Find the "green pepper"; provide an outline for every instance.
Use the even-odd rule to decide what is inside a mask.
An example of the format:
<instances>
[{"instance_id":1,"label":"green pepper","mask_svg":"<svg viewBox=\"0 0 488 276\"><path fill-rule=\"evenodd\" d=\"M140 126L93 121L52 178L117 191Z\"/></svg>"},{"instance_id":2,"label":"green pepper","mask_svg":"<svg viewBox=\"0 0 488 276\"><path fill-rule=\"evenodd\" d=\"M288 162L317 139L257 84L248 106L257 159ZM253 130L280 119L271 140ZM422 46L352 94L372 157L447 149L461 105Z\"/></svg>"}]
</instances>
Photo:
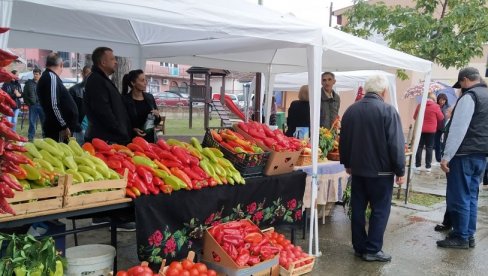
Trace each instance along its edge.
<instances>
[{"instance_id":1,"label":"green pepper","mask_svg":"<svg viewBox=\"0 0 488 276\"><path fill-rule=\"evenodd\" d=\"M39 263L37 267L36 267L30 271L30 276L40 276L44 275L43 273L44 269L44 265L41 263Z\"/></svg>"},{"instance_id":2,"label":"green pepper","mask_svg":"<svg viewBox=\"0 0 488 276\"><path fill-rule=\"evenodd\" d=\"M158 168L158 167L153 161L146 157L140 156L133 156L132 159L134 163L140 165L144 165L148 166L152 168Z\"/></svg>"},{"instance_id":3,"label":"green pepper","mask_svg":"<svg viewBox=\"0 0 488 276\"><path fill-rule=\"evenodd\" d=\"M19 266L15 268L14 269L15 276L25 276L27 274L27 270L25 266L26 265L21 265L23 266Z\"/></svg>"}]
</instances>

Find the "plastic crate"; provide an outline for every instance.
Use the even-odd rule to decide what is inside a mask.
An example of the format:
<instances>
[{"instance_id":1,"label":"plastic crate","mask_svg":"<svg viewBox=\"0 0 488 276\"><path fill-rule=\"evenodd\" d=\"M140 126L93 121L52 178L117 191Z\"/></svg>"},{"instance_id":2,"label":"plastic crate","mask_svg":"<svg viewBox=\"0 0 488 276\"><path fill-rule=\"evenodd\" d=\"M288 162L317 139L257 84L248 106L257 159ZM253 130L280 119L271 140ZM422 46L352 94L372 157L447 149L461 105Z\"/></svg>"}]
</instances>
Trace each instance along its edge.
<instances>
[{"instance_id":1,"label":"plastic crate","mask_svg":"<svg viewBox=\"0 0 488 276\"><path fill-rule=\"evenodd\" d=\"M202 145L205 147L214 147L220 149L224 155L226 159L228 159L241 174L242 177L253 177L262 175L270 154L270 152L266 152L254 154L246 153L234 153L230 151L226 148L222 146L216 141L213 138L210 132L210 127L206 132L203 141ZM226 128L211 128L219 133Z\"/></svg>"}]
</instances>

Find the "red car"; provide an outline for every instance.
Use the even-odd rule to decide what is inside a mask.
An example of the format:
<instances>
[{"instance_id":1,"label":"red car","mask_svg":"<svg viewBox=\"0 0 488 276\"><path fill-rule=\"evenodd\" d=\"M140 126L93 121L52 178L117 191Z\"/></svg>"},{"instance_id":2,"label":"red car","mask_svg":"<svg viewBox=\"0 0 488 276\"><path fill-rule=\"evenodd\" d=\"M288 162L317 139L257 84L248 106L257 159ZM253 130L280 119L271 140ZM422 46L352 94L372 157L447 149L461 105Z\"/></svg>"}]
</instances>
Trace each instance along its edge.
<instances>
[{"instance_id":1,"label":"red car","mask_svg":"<svg viewBox=\"0 0 488 276\"><path fill-rule=\"evenodd\" d=\"M157 106L189 106L189 99L187 98L182 97L174 93L170 92L159 92L152 95L154 96Z\"/></svg>"}]
</instances>

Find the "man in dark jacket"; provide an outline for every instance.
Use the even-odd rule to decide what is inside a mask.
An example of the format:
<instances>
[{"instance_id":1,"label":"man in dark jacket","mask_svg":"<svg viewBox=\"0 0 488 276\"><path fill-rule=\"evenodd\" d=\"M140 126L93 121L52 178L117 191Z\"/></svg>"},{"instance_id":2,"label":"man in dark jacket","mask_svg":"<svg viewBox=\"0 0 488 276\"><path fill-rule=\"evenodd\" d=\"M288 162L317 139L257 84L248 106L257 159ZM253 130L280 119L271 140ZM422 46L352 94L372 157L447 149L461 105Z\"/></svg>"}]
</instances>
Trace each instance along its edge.
<instances>
[{"instance_id":1,"label":"man in dark jacket","mask_svg":"<svg viewBox=\"0 0 488 276\"><path fill-rule=\"evenodd\" d=\"M452 114L451 119L447 126L444 153L440 164L443 171L447 173L447 190L446 194L447 208L446 212L451 218L452 230L446 239L437 241L438 247L464 249L475 247L475 237L477 218L477 209L479 186L483 171L486 166L486 157L488 153L488 129L486 125L488 118L488 88L481 80L481 76L478 70L472 66L459 70L458 81L453 87L462 89L462 95L458 100Z\"/></svg>"},{"instance_id":2,"label":"man in dark jacket","mask_svg":"<svg viewBox=\"0 0 488 276\"><path fill-rule=\"evenodd\" d=\"M78 111L75 103L59 76L62 72L63 68L63 61L57 53L50 53L46 59L46 68L38 82L37 87L38 98L46 116L43 127L46 136L60 142L67 142L69 137L71 137L73 132L79 131L80 127L78 123Z\"/></svg>"},{"instance_id":3,"label":"man in dark jacket","mask_svg":"<svg viewBox=\"0 0 488 276\"><path fill-rule=\"evenodd\" d=\"M351 223L353 248L356 256L360 256L366 261L390 261L392 257L382 251L383 238L390 212L394 180L395 175L397 184L402 184L405 171L404 137L399 115L392 105L384 103L384 98L388 88L388 81L385 76L378 75L370 77L366 82L365 89L367 93L363 99L355 103L346 110L341 123L340 148L340 160L352 178L351 191L351 197L352 219ZM365 213L368 202L371 209L371 215L369 219L369 231L365 231Z\"/></svg>"},{"instance_id":4,"label":"man in dark jacket","mask_svg":"<svg viewBox=\"0 0 488 276\"><path fill-rule=\"evenodd\" d=\"M21 106L22 90L21 86L18 80L16 79L15 79L10 82L7 82L2 85L2 90L4 91L16 102L16 106L12 108L13 112L14 112L14 116L10 117L6 117L13 125L12 129L15 131L16 129L17 119L19 114L21 110ZM11 73L17 77L18 77L18 73L17 70L12 70Z\"/></svg>"},{"instance_id":5,"label":"man in dark jacket","mask_svg":"<svg viewBox=\"0 0 488 276\"><path fill-rule=\"evenodd\" d=\"M45 116L42 108L39 101L37 91L37 84L41 76L41 70L36 67L33 71L33 79L29 79L25 84L23 94L24 102L29 108L29 120L28 137L29 141L32 141L35 135L37 123L38 118L41 122L41 126L44 124ZM42 136L45 137L44 131L42 131Z\"/></svg>"},{"instance_id":6,"label":"man in dark jacket","mask_svg":"<svg viewBox=\"0 0 488 276\"><path fill-rule=\"evenodd\" d=\"M322 82L321 97L320 120L320 126L330 129L332 125L338 114L340 107L340 98L338 94L332 89L336 82L335 75L331 72L324 72L321 77Z\"/></svg>"},{"instance_id":7,"label":"man in dark jacket","mask_svg":"<svg viewBox=\"0 0 488 276\"><path fill-rule=\"evenodd\" d=\"M83 100L85 112L89 122L88 128L85 135L85 140L90 141L94 138L99 138L109 143L125 144L129 143L130 123L121 95L115 85L109 78L115 71L117 64L113 51L109 48L105 47L100 47L95 49L92 55L92 59L93 63L92 72L87 79L85 87L85 92Z\"/></svg>"},{"instance_id":8,"label":"man in dark jacket","mask_svg":"<svg viewBox=\"0 0 488 276\"><path fill-rule=\"evenodd\" d=\"M69 92L73 98L77 106L78 110L78 121L81 127L81 132L75 132L73 135L76 139L79 144L84 144L84 134L87 129L83 129L83 125L82 123L85 117L85 114L83 104L83 98L85 90L85 86L87 77L91 74L91 68L88 66L84 66L82 70L82 77L83 81L73 86L69 90Z\"/></svg>"}]
</instances>

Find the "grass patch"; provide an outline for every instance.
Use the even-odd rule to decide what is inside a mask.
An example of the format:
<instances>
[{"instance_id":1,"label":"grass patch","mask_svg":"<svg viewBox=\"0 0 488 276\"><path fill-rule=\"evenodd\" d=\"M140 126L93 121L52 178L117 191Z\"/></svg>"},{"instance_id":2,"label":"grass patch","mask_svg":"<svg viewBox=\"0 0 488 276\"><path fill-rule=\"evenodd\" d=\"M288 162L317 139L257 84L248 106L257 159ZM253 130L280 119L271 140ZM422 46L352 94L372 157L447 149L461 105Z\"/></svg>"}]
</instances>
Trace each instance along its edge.
<instances>
[{"instance_id":1,"label":"grass patch","mask_svg":"<svg viewBox=\"0 0 488 276\"><path fill-rule=\"evenodd\" d=\"M431 206L442 202L445 201L445 197L437 195L422 193L411 191L409 194L409 198L408 202L412 204L419 205L427 207L431 207ZM404 190L402 190L400 199L396 199L396 193L394 193L394 200L399 200L403 202L405 199L405 195Z\"/></svg>"}]
</instances>

